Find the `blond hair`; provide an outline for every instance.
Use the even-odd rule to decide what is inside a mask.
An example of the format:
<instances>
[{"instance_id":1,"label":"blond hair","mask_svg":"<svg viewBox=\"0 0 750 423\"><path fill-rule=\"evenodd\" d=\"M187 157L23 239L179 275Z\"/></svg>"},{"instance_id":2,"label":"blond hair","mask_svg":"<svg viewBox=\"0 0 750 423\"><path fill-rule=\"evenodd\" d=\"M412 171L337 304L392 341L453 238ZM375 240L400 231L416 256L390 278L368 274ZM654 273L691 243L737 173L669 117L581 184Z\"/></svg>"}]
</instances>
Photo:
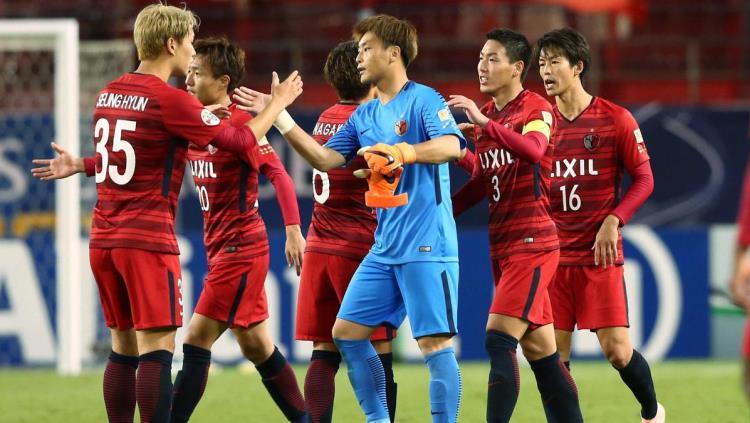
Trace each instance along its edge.
<instances>
[{"instance_id":1,"label":"blond hair","mask_svg":"<svg viewBox=\"0 0 750 423\"><path fill-rule=\"evenodd\" d=\"M134 25L134 40L137 50L139 60L152 60L157 58L161 53L168 39L172 38L180 42L187 36L191 29L196 30L199 24L197 16L187 9L185 9L160 3L147 6L139 12Z\"/></svg>"}]
</instances>

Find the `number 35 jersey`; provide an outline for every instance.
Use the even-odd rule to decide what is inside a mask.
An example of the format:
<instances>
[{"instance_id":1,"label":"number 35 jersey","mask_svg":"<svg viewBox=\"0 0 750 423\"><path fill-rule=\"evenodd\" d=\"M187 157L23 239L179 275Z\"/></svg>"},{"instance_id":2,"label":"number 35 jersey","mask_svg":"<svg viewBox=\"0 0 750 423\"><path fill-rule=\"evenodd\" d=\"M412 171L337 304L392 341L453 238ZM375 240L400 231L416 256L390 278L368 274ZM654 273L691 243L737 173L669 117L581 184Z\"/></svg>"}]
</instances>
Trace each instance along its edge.
<instances>
[{"instance_id":1,"label":"number 35 jersey","mask_svg":"<svg viewBox=\"0 0 750 423\"><path fill-rule=\"evenodd\" d=\"M372 209L366 206L364 200L368 185L366 180L357 178L352 175L354 170L368 168L363 158L357 157L346 166L332 169L327 172L313 171L313 186L314 206L312 218L307 237L306 251L342 256L356 260L360 260L367 254L374 242L374 232L377 225L377 218ZM312 135L319 144L324 145L345 123L359 105L340 103L325 110L320 116Z\"/></svg>"},{"instance_id":2,"label":"number 35 jersey","mask_svg":"<svg viewBox=\"0 0 750 423\"><path fill-rule=\"evenodd\" d=\"M557 226L560 240L560 265L594 265L594 253L592 249L599 229L605 218L614 210L620 200L623 170L631 171L650 158L639 128L634 118L626 109L595 96L588 107L572 121L565 118L555 106L554 110L557 127L555 138L554 162L551 171L551 199L552 215ZM622 239L621 232L618 236L618 257L616 264L623 264Z\"/></svg>"},{"instance_id":3,"label":"number 35 jersey","mask_svg":"<svg viewBox=\"0 0 750 423\"><path fill-rule=\"evenodd\" d=\"M128 73L109 83L98 95L93 116L96 168L97 201L94 208L90 241L90 248L135 248L162 253L179 254L174 225L178 197L185 169L188 141L204 148L223 128L222 122L185 91L172 87L154 75Z\"/></svg>"},{"instance_id":4,"label":"number 35 jersey","mask_svg":"<svg viewBox=\"0 0 750 423\"><path fill-rule=\"evenodd\" d=\"M559 247L555 226L550 216L548 195L549 184L548 180L554 136L540 162L535 164L518 158L514 153L500 146L497 141L489 137L479 126L475 125L476 154L473 179L480 177L484 181L486 194L489 202L489 220L490 254L493 259L507 256L515 253L549 251ZM499 111L492 100L481 108L483 114L501 125L518 133L523 133L524 125L537 120L547 123L554 134L554 128L552 116L552 106L538 94L525 90Z\"/></svg>"}]
</instances>

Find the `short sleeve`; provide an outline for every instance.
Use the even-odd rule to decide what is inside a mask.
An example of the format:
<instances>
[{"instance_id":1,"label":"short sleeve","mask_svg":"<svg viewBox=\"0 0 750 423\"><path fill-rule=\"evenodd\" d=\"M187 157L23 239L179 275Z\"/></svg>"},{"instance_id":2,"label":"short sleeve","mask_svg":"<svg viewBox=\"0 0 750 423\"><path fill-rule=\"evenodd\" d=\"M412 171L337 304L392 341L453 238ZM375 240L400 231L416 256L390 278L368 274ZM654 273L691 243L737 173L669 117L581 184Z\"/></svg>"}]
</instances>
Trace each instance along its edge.
<instances>
[{"instance_id":1,"label":"short sleeve","mask_svg":"<svg viewBox=\"0 0 750 423\"><path fill-rule=\"evenodd\" d=\"M347 121L324 145L324 147L329 148L339 153L344 156L347 162L351 161L355 157L360 145L356 127L355 117L358 116L356 112L351 115Z\"/></svg>"},{"instance_id":2,"label":"short sleeve","mask_svg":"<svg viewBox=\"0 0 750 423\"><path fill-rule=\"evenodd\" d=\"M194 97L186 92L176 89L170 89L160 96L161 107L164 124L167 131L202 148L206 147L210 142L223 128L226 123L208 110Z\"/></svg>"},{"instance_id":3,"label":"short sleeve","mask_svg":"<svg viewBox=\"0 0 750 423\"><path fill-rule=\"evenodd\" d=\"M444 98L436 91L432 89L428 89L420 95L422 117L425 129L429 139L432 139L448 135L454 135L459 138L461 150L466 147L466 139L458 128L454 118Z\"/></svg>"},{"instance_id":4,"label":"short sleeve","mask_svg":"<svg viewBox=\"0 0 750 423\"><path fill-rule=\"evenodd\" d=\"M623 109L617 116L617 120L616 125L618 129L617 146L617 153L620 161L628 171L633 169L650 158L640 129L637 123L629 111Z\"/></svg>"}]
</instances>

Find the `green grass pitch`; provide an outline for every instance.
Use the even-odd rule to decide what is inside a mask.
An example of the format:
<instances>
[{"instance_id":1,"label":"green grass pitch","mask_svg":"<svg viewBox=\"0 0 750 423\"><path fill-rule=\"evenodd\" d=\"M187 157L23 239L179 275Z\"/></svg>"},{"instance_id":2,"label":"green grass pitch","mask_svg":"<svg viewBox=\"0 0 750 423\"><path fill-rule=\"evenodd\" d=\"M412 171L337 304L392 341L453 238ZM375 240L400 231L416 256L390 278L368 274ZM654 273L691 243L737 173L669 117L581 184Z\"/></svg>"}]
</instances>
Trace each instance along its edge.
<instances>
[{"instance_id":1,"label":"green grass pitch","mask_svg":"<svg viewBox=\"0 0 750 423\"><path fill-rule=\"evenodd\" d=\"M658 396L667 409L668 422L681 423L738 423L750 421L750 413L741 391L739 363L726 361L670 361L652 365ZM59 377L51 370L16 370L2 369L0 373L0 422L105 422L106 418L101 393L101 371L91 371L79 377ZM276 408L263 388L258 375L225 368L210 375L206 392L191 421L202 422L284 422L283 416ZM587 422L623 423L640 421L637 403L611 367L605 362L581 362L573 364L573 373L578 385L583 413ZM396 380L399 386L397 416L399 422L430 422L427 392L428 378L426 367L420 364L400 364L395 367ZM461 363L463 386L460 422L484 422L487 369L487 363ZM545 422L532 371L523 366L520 396L512 422ZM337 377L337 392L333 421L340 422L364 422L346 376L346 370L343 366ZM301 381L305 368L297 365L296 370Z\"/></svg>"}]
</instances>

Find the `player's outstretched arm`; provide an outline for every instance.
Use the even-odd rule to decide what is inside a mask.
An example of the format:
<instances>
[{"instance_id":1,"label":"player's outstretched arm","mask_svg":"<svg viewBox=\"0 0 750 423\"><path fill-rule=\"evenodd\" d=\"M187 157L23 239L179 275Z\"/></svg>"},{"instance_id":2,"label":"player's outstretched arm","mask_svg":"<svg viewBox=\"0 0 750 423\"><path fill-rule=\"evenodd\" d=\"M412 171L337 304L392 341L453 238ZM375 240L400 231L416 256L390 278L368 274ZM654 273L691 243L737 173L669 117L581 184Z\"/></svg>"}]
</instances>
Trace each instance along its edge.
<instances>
[{"instance_id":1,"label":"player's outstretched arm","mask_svg":"<svg viewBox=\"0 0 750 423\"><path fill-rule=\"evenodd\" d=\"M280 113L273 125L278 129L293 148L313 167L321 171L326 171L346 163L344 156L334 150L321 146L312 137L299 127L290 115L285 110ZM241 110L256 113L266 107L271 100L271 96L240 86L234 93L233 99Z\"/></svg>"},{"instance_id":2,"label":"player's outstretched arm","mask_svg":"<svg viewBox=\"0 0 750 423\"><path fill-rule=\"evenodd\" d=\"M39 166L31 169L32 176L44 181L66 178L75 174L85 172L85 164L83 158L74 157L66 150L52 141L51 147L57 154L56 158L48 159L34 159L32 163Z\"/></svg>"},{"instance_id":3,"label":"player's outstretched arm","mask_svg":"<svg viewBox=\"0 0 750 423\"><path fill-rule=\"evenodd\" d=\"M277 73L273 71L272 78L272 92L270 100L266 103L264 108L258 112L255 118L250 120L246 125L252 130L257 140L261 139L268 131L281 112L284 111L287 106L291 105L302 92L302 81L297 70L289 75L285 81L279 84L279 78Z\"/></svg>"}]
</instances>

